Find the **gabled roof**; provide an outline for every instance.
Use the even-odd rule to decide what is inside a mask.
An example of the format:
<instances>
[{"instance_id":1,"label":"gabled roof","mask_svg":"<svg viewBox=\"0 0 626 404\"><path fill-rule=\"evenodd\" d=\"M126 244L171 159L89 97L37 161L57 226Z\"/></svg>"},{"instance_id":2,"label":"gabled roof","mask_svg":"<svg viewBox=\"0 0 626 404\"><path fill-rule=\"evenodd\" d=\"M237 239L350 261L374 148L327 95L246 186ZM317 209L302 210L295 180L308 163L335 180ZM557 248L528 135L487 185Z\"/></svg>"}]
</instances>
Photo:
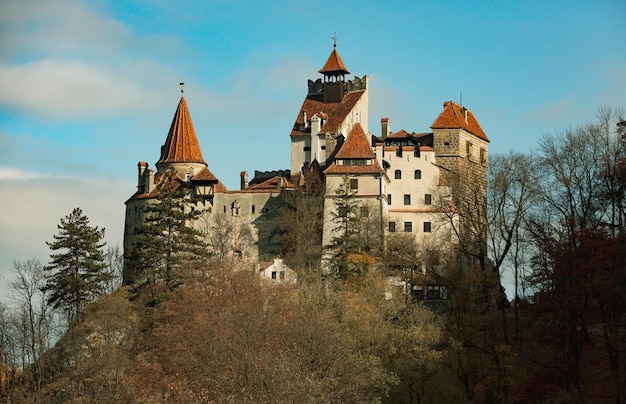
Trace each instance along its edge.
<instances>
[{"instance_id":1,"label":"gabled roof","mask_svg":"<svg viewBox=\"0 0 626 404\"><path fill-rule=\"evenodd\" d=\"M365 92L365 90L361 90L348 93L343 98L341 102L335 103L326 103L307 97L304 101L295 121L291 136L309 136L311 130L309 118L307 123L307 129L301 130L302 111L306 112L308 118L316 114L325 120L324 125L319 129L323 133L338 133L343 123L348 115Z\"/></svg>"},{"instance_id":2,"label":"gabled roof","mask_svg":"<svg viewBox=\"0 0 626 404\"><path fill-rule=\"evenodd\" d=\"M162 146L160 159L156 164L169 163L197 163L206 164L203 158L199 144L185 98L181 97L164 145Z\"/></svg>"},{"instance_id":3,"label":"gabled roof","mask_svg":"<svg viewBox=\"0 0 626 404\"><path fill-rule=\"evenodd\" d=\"M338 159L374 159L375 155L360 123L356 123L350 132L345 142L334 158Z\"/></svg>"},{"instance_id":4,"label":"gabled roof","mask_svg":"<svg viewBox=\"0 0 626 404\"><path fill-rule=\"evenodd\" d=\"M334 48L322 69L319 70L319 72L326 75L329 74L350 74L350 73L345 66L341 58L335 48Z\"/></svg>"},{"instance_id":5,"label":"gabled roof","mask_svg":"<svg viewBox=\"0 0 626 404\"><path fill-rule=\"evenodd\" d=\"M463 129L476 136L488 142L489 140L477 121L472 112L456 103L452 101L444 102L444 109L433 123L430 129Z\"/></svg>"},{"instance_id":6,"label":"gabled roof","mask_svg":"<svg viewBox=\"0 0 626 404\"><path fill-rule=\"evenodd\" d=\"M216 183L220 181L211 173L211 172L207 167L205 167L192 177L192 182L207 182Z\"/></svg>"},{"instance_id":7,"label":"gabled roof","mask_svg":"<svg viewBox=\"0 0 626 404\"><path fill-rule=\"evenodd\" d=\"M331 164L324 172L324 174L381 174L385 172L380 166L370 145L360 123L356 123L350 132L346 141L336 155L334 160ZM372 165L359 165L345 164L338 165L336 161L344 159L368 159L372 161Z\"/></svg>"}]
</instances>

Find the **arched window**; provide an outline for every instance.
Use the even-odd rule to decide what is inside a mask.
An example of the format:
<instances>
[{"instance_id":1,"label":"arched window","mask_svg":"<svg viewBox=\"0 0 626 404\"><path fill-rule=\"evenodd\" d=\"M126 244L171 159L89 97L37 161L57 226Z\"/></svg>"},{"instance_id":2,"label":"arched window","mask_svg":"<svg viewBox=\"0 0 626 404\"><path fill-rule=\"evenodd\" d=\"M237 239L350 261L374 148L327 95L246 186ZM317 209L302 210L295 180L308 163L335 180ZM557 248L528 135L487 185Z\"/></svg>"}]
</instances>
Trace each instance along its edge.
<instances>
[{"instance_id":1,"label":"arched window","mask_svg":"<svg viewBox=\"0 0 626 404\"><path fill-rule=\"evenodd\" d=\"M421 170L415 170L414 175L414 179L421 179Z\"/></svg>"},{"instance_id":2,"label":"arched window","mask_svg":"<svg viewBox=\"0 0 626 404\"><path fill-rule=\"evenodd\" d=\"M401 179L401 170L395 170L394 174L394 178L397 179Z\"/></svg>"}]
</instances>

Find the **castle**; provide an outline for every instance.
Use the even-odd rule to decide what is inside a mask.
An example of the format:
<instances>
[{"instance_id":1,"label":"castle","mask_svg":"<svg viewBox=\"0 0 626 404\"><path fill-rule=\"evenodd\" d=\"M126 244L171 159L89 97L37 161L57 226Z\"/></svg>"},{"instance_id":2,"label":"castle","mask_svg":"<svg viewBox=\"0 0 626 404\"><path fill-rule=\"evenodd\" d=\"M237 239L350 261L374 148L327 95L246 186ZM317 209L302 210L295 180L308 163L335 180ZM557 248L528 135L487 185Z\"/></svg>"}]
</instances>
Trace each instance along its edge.
<instances>
[{"instance_id":1,"label":"castle","mask_svg":"<svg viewBox=\"0 0 626 404\"><path fill-rule=\"evenodd\" d=\"M398 233L413 235L416 243L431 244L441 249L458 247L465 226L469 226L462 216L449 214L459 210L453 201L453 191L456 186L466 194L472 194L479 205L484 205L489 140L471 111L452 101L444 102L442 111L426 133L391 131L389 118L382 117L379 135L368 132L368 75L346 79L349 73L336 49L336 43L321 71L322 78L308 81L308 92L297 114L290 134L291 156L289 169L267 172L256 171L251 181L245 171L240 174L240 190L229 190L211 172L203 157L184 95L180 100L154 172L145 161L138 162L137 190L126 202L124 249L126 257L132 247L134 231L143 219L142 206L157 197L157 185L167 170L173 170L180 184L188 190L191 208L203 212L207 231L217 228L220 222L227 219L241 227L249 227L252 242L234 241L221 253L255 262L270 261L281 254L273 237L272 224L283 203L281 196L303 182L305 170L316 170L325 184L322 245L328 246L333 236L333 221L336 216L338 189L347 181L359 208L360 216L376 216L383 241ZM134 275L124 273L125 282L131 282ZM322 265L331 258L327 252L322 259Z\"/></svg>"}]
</instances>

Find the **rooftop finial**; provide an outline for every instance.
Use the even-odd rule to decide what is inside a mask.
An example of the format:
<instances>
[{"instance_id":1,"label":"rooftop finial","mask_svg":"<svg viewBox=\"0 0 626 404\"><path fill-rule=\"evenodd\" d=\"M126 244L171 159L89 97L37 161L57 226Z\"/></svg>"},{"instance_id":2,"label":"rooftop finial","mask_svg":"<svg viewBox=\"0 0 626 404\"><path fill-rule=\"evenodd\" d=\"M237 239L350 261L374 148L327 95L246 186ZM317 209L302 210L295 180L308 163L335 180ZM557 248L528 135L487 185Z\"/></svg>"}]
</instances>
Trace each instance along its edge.
<instances>
[{"instance_id":1,"label":"rooftop finial","mask_svg":"<svg viewBox=\"0 0 626 404\"><path fill-rule=\"evenodd\" d=\"M181 79L181 82L179 84L181 87L181 95L184 96L184 79Z\"/></svg>"},{"instance_id":2,"label":"rooftop finial","mask_svg":"<svg viewBox=\"0 0 626 404\"><path fill-rule=\"evenodd\" d=\"M333 43L334 43L333 47L336 48L337 40L336 31L333 36L330 38L333 39Z\"/></svg>"}]
</instances>

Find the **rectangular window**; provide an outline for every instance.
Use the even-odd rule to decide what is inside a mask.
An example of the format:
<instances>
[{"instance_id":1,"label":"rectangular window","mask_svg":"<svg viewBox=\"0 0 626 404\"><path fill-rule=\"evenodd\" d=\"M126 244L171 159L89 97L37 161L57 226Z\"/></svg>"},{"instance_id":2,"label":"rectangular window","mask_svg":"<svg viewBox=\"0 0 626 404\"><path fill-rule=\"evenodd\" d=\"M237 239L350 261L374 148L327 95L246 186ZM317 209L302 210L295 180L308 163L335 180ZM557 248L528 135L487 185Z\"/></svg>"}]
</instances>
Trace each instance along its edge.
<instances>
[{"instance_id":1,"label":"rectangular window","mask_svg":"<svg viewBox=\"0 0 626 404\"><path fill-rule=\"evenodd\" d=\"M391 205L392 203L392 196L393 195L389 194L387 196L388 205Z\"/></svg>"},{"instance_id":2,"label":"rectangular window","mask_svg":"<svg viewBox=\"0 0 626 404\"><path fill-rule=\"evenodd\" d=\"M276 271L272 271L271 274L271 279L276 279L277 277L277 273Z\"/></svg>"},{"instance_id":3,"label":"rectangular window","mask_svg":"<svg viewBox=\"0 0 626 404\"><path fill-rule=\"evenodd\" d=\"M426 233L430 233L431 231L431 222L424 222L423 225L423 231Z\"/></svg>"},{"instance_id":4,"label":"rectangular window","mask_svg":"<svg viewBox=\"0 0 626 404\"><path fill-rule=\"evenodd\" d=\"M410 205L411 203L411 198L410 194L405 194L404 197L404 205Z\"/></svg>"},{"instance_id":5,"label":"rectangular window","mask_svg":"<svg viewBox=\"0 0 626 404\"><path fill-rule=\"evenodd\" d=\"M310 151L311 149L311 147L309 146L305 146L303 149L303 151Z\"/></svg>"},{"instance_id":6,"label":"rectangular window","mask_svg":"<svg viewBox=\"0 0 626 404\"><path fill-rule=\"evenodd\" d=\"M427 205L431 205L432 203L432 195L430 194L425 194L425 204Z\"/></svg>"},{"instance_id":7,"label":"rectangular window","mask_svg":"<svg viewBox=\"0 0 626 404\"><path fill-rule=\"evenodd\" d=\"M364 218L364 217L368 217L369 212L368 211L368 207L360 207L360 216Z\"/></svg>"},{"instance_id":8,"label":"rectangular window","mask_svg":"<svg viewBox=\"0 0 626 404\"><path fill-rule=\"evenodd\" d=\"M412 232L412 222L405 222L404 225L404 231L407 232Z\"/></svg>"},{"instance_id":9,"label":"rectangular window","mask_svg":"<svg viewBox=\"0 0 626 404\"><path fill-rule=\"evenodd\" d=\"M389 232L394 233L392 232L396 232L396 223L394 222L390 222L388 223L389 231Z\"/></svg>"},{"instance_id":10,"label":"rectangular window","mask_svg":"<svg viewBox=\"0 0 626 404\"><path fill-rule=\"evenodd\" d=\"M358 179L350 179L350 188L354 190L358 189Z\"/></svg>"}]
</instances>

